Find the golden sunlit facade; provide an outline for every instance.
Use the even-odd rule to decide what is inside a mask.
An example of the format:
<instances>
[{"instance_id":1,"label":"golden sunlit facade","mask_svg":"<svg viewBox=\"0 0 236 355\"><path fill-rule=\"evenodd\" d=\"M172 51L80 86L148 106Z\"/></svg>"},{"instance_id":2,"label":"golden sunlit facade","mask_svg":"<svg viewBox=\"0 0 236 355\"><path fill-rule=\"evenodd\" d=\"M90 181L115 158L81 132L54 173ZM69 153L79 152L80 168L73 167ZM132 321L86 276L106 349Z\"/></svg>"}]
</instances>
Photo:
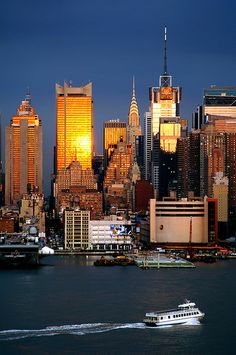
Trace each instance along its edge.
<instances>
[{"instance_id":1,"label":"golden sunlit facade","mask_svg":"<svg viewBox=\"0 0 236 355\"><path fill-rule=\"evenodd\" d=\"M150 93L151 104L152 124L152 132L155 136L159 132L160 128L160 123L161 117L174 117L178 116L179 112L180 94L180 87L158 87L156 88L151 88Z\"/></svg>"},{"instance_id":2,"label":"golden sunlit facade","mask_svg":"<svg viewBox=\"0 0 236 355\"><path fill-rule=\"evenodd\" d=\"M68 167L73 160L78 160L82 167L82 169L91 169L92 165L93 139L93 111L92 88L92 83L87 84L86 86L78 87L72 87L70 84L64 83L64 88L56 83L56 97L57 123L56 152L57 170L63 169Z\"/></svg>"},{"instance_id":3,"label":"golden sunlit facade","mask_svg":"<svg viewBox=\"0 0 236 355\"><path fill-rule=\"evenodd\" d=\"M176 152L177 140L177 139L181 137L181 123L170 122L168 123L161 123L160 126L160 145L161 149L167 152L171 153Z\"/></svg>"},{"instance_id":4,"label":"golden sunlit facade","mask_svg":"<svg viewBox=\"0 0 236 355\"><path fill-rule=\"evenodd\" d=\"M107 147L112 144L117 144L120 140L121 136L122 137L124 142L126 142L126 124L125 122L121 122L117 119L118 120L111 120L104 122L104 148L105 150L109 148Z\"/></svg>"},{"instance_id":5,"label":"golden sunlit facade","mask_svg":"<svg viewBox=\"0 0 236 355\"><path fill-rule=\"evenodd\" d=\"M115 147L120 141L121 140L126 143L127 136L127 132L126 130L127 126L125 122L120 122L118 118L117 120L113 120L105 121L104 124L103 138L104 142L104 154L105 166L107 166L108 162L110 159Z\"/></svg>"},{"instance_id":6,"label":"golden sunlit facade","mask_svg":"<svg viewBox=\"0 0 236 355\"><path fill-rule=\"evenodd\" d=\"M23 194L27 193L28 187L42 194L42 130L41 121L31 105L30 97L24 100L17 110L17 115L12 117L10 124L6 129L5 158L6 183L5 192L5 200L7 205L13 204L14 205L21 199Z\"/></svg>"}]
</instances>

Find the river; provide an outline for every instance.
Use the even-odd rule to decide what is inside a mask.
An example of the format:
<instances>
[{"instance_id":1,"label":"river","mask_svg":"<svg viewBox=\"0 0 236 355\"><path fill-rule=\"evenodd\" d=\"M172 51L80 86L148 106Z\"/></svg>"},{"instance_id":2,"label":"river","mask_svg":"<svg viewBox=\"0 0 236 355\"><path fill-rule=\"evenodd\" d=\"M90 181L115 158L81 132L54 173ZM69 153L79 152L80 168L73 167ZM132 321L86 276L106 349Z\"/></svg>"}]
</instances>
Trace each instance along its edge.
<instances>
[{"instance_id":1,"label":"river","mask_svg":"<svg viewBox=\"0 0 236 355\"><path fill-rule=\"evenodd\" d=\"M43 266L37 269L0 270L1 290L0 343L0 354L56 354L205 354L235 354L236 338L235 316L236 312L236 260L219 261L213 264L198 263L196 269L157 269L143 270L134 266L122 267L93 267L94 257L78 256L51 256L43 259ZM196 323L189 325L175 326L160 328L148 328L141 322L146 311L174 308L186 298L195 302L206 315L202 324Z\"/></svg>"}]
</instances>

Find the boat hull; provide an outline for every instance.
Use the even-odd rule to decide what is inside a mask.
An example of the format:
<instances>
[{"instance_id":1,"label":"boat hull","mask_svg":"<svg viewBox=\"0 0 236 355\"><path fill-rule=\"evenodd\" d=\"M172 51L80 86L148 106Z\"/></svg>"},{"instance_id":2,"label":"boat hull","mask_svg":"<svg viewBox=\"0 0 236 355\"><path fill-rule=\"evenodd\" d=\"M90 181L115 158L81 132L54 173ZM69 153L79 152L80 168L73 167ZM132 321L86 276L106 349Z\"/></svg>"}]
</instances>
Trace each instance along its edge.
<instances>
[{"instance_id":1,"label":"boat hull","mask_svg":"<svg viewBox=\"0 0 236 355\"><path fill-rule=\"evenodd\" d=\"M178 325L191 323L193 321L200 321L204 316L204 314L200 315L202 316L195 317L191 317L180 319L173 320L169 321L151 322L152 321L146 320L144 319L143 321L147 326L152 327L168 326L171 325Z\"/></svg>"}]
</instances>

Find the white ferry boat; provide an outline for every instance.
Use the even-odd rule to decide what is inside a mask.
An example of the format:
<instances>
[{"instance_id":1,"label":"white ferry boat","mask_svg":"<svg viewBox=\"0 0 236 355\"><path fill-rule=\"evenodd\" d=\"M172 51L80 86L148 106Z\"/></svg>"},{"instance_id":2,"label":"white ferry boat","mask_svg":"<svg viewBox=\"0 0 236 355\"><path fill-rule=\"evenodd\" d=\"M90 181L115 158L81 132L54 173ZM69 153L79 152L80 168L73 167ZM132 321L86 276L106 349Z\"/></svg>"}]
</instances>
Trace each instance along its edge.
<instances>
[{"instance_id":1,"label":"white ferry boat","mask_svg":"<svg viewBox=\"0 0 236 355\"><path fill-rule=\"evenodd\" d=\"M190 322L192 320L201 320L204 316L205 314L199 310L196 306L196 304L187 300L186 299L184 304L180 304L177 309L163 311L153 312L146 313L145 317L143 321L146 325L155 327L156 326L169 325L182 324Z\"/></svg>"}]
</instances>

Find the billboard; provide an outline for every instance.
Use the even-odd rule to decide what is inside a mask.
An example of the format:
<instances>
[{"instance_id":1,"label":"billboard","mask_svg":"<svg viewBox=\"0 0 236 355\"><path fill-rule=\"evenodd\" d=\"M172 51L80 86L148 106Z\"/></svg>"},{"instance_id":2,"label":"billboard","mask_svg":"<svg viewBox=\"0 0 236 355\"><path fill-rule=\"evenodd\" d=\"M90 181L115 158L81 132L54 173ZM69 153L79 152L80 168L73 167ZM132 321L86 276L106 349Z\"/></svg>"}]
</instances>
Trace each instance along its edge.
<instances>
[{"instance_id":1,"label":"billboard","mask_svg":"<svg viewBox=\"0 0 236 355\"><path fill-rule=\"evenodd\" d=\"M131 225L119 224L111 224L110 226L111 236L126 236L131 235Z\"/></svg>"},{"instance_id":2,"label":"billboard","mask_svg":"<svg viewBox=\"0 0 236 355\"><path fill-rule=\"evenodd\" d=\"M160 90L161 90L160 95L161 100L172 100L173 98L173 88L171 87L161 87Z\"/></svg>"}]
</instances>

